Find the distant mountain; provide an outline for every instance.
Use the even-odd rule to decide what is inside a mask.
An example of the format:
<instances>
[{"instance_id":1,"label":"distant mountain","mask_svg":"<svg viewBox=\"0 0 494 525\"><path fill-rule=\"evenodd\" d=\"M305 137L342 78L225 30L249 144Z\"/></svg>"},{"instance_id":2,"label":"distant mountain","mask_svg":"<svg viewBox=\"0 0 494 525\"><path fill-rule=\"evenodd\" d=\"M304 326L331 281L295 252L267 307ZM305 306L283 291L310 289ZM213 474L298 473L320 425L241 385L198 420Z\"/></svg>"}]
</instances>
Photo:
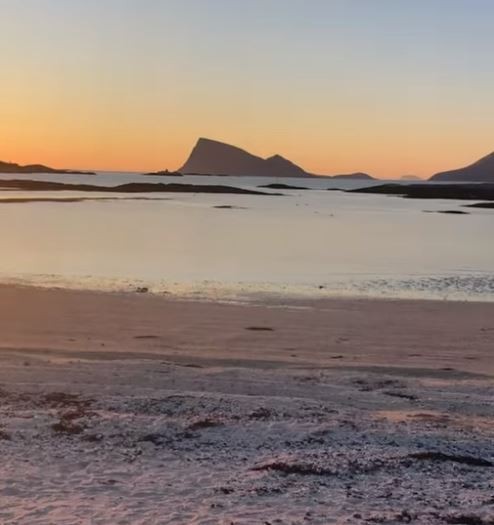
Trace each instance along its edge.
<instances>
[{"instance_id":1,"label":"distant mountain","mask_svg":"<svg viewBox=\"0 0 494 525\"><path fill-rule=\"evenodd\" d=\"M310 177L323 176L310 173L280 155L275 155L265 159L250 153L238 147L206 138L199 138L186 162L178 171L185 174L204 175L217 175L276 177ZM328 178L366 180L375 180L367 173L354 173L330 176L324 176Z\"/></svg>"},{"instance_id":2,"label":"distant mountain","mask_svg":"<svg viewBox=\"0 0 494 525\"><path fill-rule=\"evenodd\" d=\"M455 182L459 181L472 182L494 182L494 152L469 165L463 168L438 173L431 177L430 180L435 181L446 181Z\"/></svg>"},{"instance_id":3,"label":"distant mountain","mask_svg":"<svg viewBox=\"0 0 494 525\"><path fill-rule=\"evenodd\" d=\"M64 174L81 174L94 175L94 172L81 171L73 170L57 169L51 168L40 164L26 165L24 166L14 163L0 161L0 173L10 173L17 174L22 173L26 174L39 173Z\"/></svg>"},{"instance_id":4,"label":"distant mountain","mask_svg":"<svg viewBox=\"0 0 494 525\"><path fill-rule=\"evenodd\" d=\"M273 156L266 159L256 156L240 148L210 139L200 137L186 162L178 171L184 173L219 175L246 176L285 177L304 177L310 175L301 168L288 160L278 155Z\"/></svg>"},{"instance_id":5,"label":"distant mountain","mask_svg":"<svg viewBox=\"0 0 494 525\"><path fill-rule=\"evenodd\" d=\"M355 172L357 173L344 174L340 174L331 176L331 178L336 179L342 179L363 180L376 180L376 179L368 174L360 172Z\"/></svg>"},{"instance_id":6,"label":"distant mountain","mask_svg":"<svg viewBox=\"0 0 494 525\"><path fill-rule=\"evenodd\" d=\"M422 180L421 178L415 175L404 175L399 179L407 181L413 181Z\"/></svg>"}]
</instances>

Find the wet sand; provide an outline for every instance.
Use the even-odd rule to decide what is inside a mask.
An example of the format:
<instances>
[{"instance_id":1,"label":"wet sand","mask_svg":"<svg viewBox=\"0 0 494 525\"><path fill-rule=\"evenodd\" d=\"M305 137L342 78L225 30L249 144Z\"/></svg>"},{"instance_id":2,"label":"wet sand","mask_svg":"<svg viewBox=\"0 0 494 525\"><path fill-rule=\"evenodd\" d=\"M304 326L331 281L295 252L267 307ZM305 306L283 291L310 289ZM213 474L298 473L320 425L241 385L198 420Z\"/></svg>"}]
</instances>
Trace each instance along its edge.
<instances>
[{"instance_id":1,"label":"wet sand","mask_svg":"<svg viewBox=\"0 0 494 525\"><path fill-rule=\"evenodd\" d=\"M494 304L415 301L348 300L293 301L289 306L272 303L247 305L195 302L135 293L117 294L2 286L0 290L0 447L4 460L0 468L0 521L7 524L96 523L229 523L431 523L488 523L494 518L492 500L494 416Z\"/></svg>"},{"instance_id":2,"label":"wet sand","mask_svg":"<svg viewBox=\"0 0 494 525\"><path fill-rule=\"evenodd\" d=\"M169 297L134 293L105 293L8 286L0 286L0 319L1 345L4 355L9 352L40 355L44 352L76 357L80 352L95 359L110 358L113 354L161 359L214 361L255 367L297 365L323 367L340 367L364 365L439 369L450 367L463 371L494 374L494 360L492 354L494 339L494 304L436 301L345 299L323 300L294 300L289 303L229 304L183 300Z\"/></svg>"}]
</instances>

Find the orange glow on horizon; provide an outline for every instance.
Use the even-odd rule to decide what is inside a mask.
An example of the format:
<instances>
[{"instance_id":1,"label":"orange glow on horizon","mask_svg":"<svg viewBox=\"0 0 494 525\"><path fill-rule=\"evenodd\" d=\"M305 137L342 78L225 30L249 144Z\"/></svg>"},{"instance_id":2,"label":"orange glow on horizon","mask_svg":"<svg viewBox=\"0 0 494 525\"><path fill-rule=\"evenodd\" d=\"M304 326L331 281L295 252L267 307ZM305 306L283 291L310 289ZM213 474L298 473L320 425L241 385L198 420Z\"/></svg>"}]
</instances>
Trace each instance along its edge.
<instances>
[{"instance_id":1,"label":"orange glow on horizon","mask_svg":"<svg viewBox=\"0 0 494 525\"><path fill-rule=\"evenodd\" d=\"M75 141L52 130L46 130L44 137L31 136L25 131L18 138L0 129L0 140L3 146L0 160L24 165L37 163L56 168L77 169L100 171L144 172L168 169L176 170L185 162L198 137L172 140L155 136L147 137L121 134L105 137L86 135ZM400 149L398 144L387 143L387 148L378 148L376 143L355 144L338 142L315 151L302 144L287 143L285 147L278 140L276 145L269 148L268 143L260 144L261 140L257 137L252 141L209 135L209 137L241 147L253 154L265 157L278 153L299 165L308 172L320 175L331 175L361 171L379 178L391 179L411 174L426 178L437 172L464 166L489 153L488 144L482 150L477 145L442 141L428 144L417 144L413 150Z\"/></svg>"},{"instance_id":2,"label":"orange glow on horizon","mask_svg":"<svg viewBox=\"0 0 494 525\"><path fill-rule=\"evenodd\" d=\"M234 7L227 0L146 2L45 1L41 2L6 2L2 11L8 22L0 33L0 68L6 80L0 83L0 160L22 164L41 163L54 167L91 170L148 171L180 168L199 136L231 143L263 158L278 153L316 175L362 172L381 178L394 178L411 174L426 178L435 173L467 165L494 150L494 107L491 103L494 74L488 66L491 53L490 16L479 10L455 7L445 9L420 2L314 2L310 9L302 2L245 2ZM465 20L469 20L471 33L465 32ZM405 27L406 31L390 30Z\"/></svg>"}]
</instances>

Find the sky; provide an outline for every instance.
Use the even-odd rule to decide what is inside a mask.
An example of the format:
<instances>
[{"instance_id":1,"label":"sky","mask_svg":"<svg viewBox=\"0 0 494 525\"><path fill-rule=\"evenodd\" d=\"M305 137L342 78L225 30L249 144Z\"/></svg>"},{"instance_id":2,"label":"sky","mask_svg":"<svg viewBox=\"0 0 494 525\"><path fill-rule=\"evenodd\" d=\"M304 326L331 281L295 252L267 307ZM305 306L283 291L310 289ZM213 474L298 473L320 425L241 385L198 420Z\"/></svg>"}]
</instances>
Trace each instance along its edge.
<instances>
[{"instance_id":1,"label":"sky","mask_svg":"<svg viewBox=\"0 0 494 525\"><path fill-rule=\"evenodd\" d=\"M279 153L313 173L328 174L364 171L378 177L391 178L407 174L428 176L438 171L463 166L494 150L494 69L491 62L494 55L494 0L0 0L0 160L22 163L41 162L55 167L134 171L180 168L198 137L206 137L235 144L263 157Z\"/></svg>"}]
</instances>

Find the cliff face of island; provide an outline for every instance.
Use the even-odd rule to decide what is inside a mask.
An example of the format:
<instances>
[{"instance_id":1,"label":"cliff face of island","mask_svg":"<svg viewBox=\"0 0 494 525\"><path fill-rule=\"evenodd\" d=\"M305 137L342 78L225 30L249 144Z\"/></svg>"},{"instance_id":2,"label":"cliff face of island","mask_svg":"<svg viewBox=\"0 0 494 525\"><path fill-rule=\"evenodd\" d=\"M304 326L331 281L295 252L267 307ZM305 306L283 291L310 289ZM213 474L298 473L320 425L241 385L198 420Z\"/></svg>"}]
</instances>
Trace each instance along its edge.
<instances>
[{"instance_id":1,"label":"cliff face of island","mask_svg":"<svg viewBox=\"0 0 494 525\"><path fill-rule=\"evenodd\" d=\"M280 155L275 155L265 159L250 153L238 147L206 138L199 138L186 162L178 171L185 174L213 175L248 176L271 177L308 177L315 176ZM373 178L365 173L353 173L346 175L337 175L333 178L368 179Z\"/></svg>"},{"instance_id":2,"label":"cliff face of island","mask_svg":"<svg viewBox=\"0 0 494 525\"><path fill-rule=\"evenodd\" d=\"M463 168L442 172L436 174L430 178L431 181L466 182L494 182L494 152Z\"/></svg>"},{"instance_id":3,"label":"cliff face of island","mask_svg":"<svg viewBox=\"0 0 494 525\"><path fill-rule=\"evenodd\" d=\"M235 146L205 138L200 138L197 142L185 164L178 171L188 174L199 174L245 176L290 177L301 177L310 176L303 169L278 155L264 159Z\"/></svg>"},{"instance_id":4,"label":"cliff face of island","mask_svg":"<svg viewBox=\"0 0 494 525\"><path fill-rule=\"evenodd\" d=\"M57 169L42 165L43 164L21 165L14 163L0 161L0 173L25 174L41 173L60 174L75 174L94 175L94 172L73 170L61 169Z\"/></svg>"}]
</instances>

